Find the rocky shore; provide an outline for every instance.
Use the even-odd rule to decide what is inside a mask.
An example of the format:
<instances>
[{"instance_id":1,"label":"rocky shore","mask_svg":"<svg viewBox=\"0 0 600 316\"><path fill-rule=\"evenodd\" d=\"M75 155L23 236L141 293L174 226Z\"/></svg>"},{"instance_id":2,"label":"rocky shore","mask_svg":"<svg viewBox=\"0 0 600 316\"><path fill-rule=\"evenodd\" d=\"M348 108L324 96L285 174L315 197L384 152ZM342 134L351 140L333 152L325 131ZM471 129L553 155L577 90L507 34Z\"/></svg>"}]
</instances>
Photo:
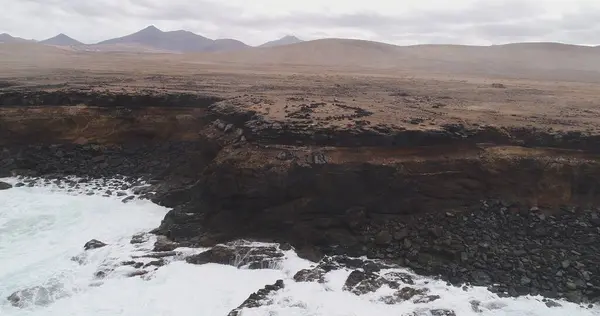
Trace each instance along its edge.
<instances>
[{"instance_id":1,"label":"rocky shore","mask_svg":"<svg viewBox=\"0 0 600 316\"><path fill-rule=\"evenodd\" d=\"M436 130L405 130L389 128L313 129L297 123L269 121L254 112L232 107L232 100L162 96L158 99L112 96L95 99L93 95L71 97L66 91L61 94L28 95L26 103L17 92L0 97L5 110L0 118L0 131L12 136L3 139L0 154L0 177L20 176L61 181L72 175L86 180L117 177L150 185L134 193L172 209L154 233L182 246L205 247L240 239L277 242L293 246L301 256L320 263L315 270L300 273L297 280L319 280L328 256L368 257L384 264L410 268L420 274L438 277L456 286L485 286L502 295L515 296L530 294L579 302L600 302L600 183L599 136L576 132L553 132L495 127L471 127L457 124L441 126ZM211 252L185 259L192 263L231 262L228 252L216 247ZM355 289L365 278L381 285L376 267L360 265L348 289ZM35 112L15 115L14 106L25 109L35 104L51 108L53 113ZM93 105L73 113L74 105L85 101ZM277 252L271 252L267 261L277 261ZM264 291L278 290L281 284L275 284ZM35 134L52 135L36 141ZM398 288L400 296L412 291ZM138 104L128 109L126 102ZM153 110L142 105L149 101ZM166 102L177 105L166 108Z\"/></svg>"}]
</instances>

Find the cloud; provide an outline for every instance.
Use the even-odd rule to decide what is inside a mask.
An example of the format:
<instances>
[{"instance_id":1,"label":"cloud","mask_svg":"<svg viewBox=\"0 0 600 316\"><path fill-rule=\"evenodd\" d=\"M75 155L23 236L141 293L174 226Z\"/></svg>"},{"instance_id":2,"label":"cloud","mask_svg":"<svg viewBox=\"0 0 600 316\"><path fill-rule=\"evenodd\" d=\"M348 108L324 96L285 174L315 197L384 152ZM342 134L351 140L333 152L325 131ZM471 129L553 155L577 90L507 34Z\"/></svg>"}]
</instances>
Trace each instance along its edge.
<instances>
[{"instance_id":1,"label":"cloud","mask_svg":"<svg viewBox=\"0 0 600 316\"><path fill-rule=\"evenodd\" d=\"M571 43L594 44L594 33L600 29L600 3L594 0L557 1L553 0L456 0L452 1L432 0L427 1L419 0L392 1L384 0L355 1L329 0L325 3L319 0L288 1L278 0L172 0L168 2L161 0L8 0L0 14L1 21L0 31L27 38L43 39L63 32L79 40L90 43L131 33L151 24L165 30L186 29L211 38L236 38L251 44L258 44L288 34L293 34L306 39L325 37L338 37L361 38L401 44L437 43L482 44L496 44L514 41L562 41Z\"/></svg>"}]
</instances>

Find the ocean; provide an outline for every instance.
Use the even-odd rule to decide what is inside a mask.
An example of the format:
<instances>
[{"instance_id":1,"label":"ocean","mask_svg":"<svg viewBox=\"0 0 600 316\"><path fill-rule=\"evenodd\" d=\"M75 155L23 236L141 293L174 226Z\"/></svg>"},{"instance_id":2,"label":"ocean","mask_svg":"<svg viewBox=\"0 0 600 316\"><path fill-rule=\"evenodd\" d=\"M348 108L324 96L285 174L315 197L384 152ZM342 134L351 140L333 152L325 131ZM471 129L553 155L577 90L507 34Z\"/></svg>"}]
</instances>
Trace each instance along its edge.
<instances>
[{"instance_id":1,"label":"ocean","mask_svg":"<svg viewBox=\"0 0 600 316\"><path fill-rule=\"evenodd\" d=\"M310 282L294 282L293 275L301 269L312 267L314 263L298 258L293 250L287 251L282 264L272 269L255 270L215 264L196 265L185 263L185 254L197 253L207 249L177 249L182 255L169 258L164 266L148 268L149 274L131 277L134 267L120 264L149 252L155 240L153 236L145 235L143 243L130 244L133 235L143 233L157 227L168 210L145 200L135 199L127 203L122 202L123 197L103 196L106 189L90 182L76 191L57 184L41 181L32 187L24 186L0 191L0 315L89 316L142 316L165 315L224 316L237 307L253 292L280 279L284 280L285 287L270 297L266 305L256 308L243 309L240 315L305 316L391 316L435 315L442 310L452 310L457 316L480 315L543 316L586 315L600 315L600 309L559 301L560 307L548 307L541 297L501 298L482 287L463 288L447 286L445 282L414 275L415 287L429 289L429 295L439 295L440 299L425 304L408 301L392 305L382 302L381 298L394 292L385 286L376 292L360 296L343 290L344 283L351 271L343 269L327 273L324 283ZM34 295L30 295L21 301L21 307L14 307L7 298L16 291L33 288ZM84 243L94 238L109 245L102 248L84 251ZM14 184L19 181L14 178L0 180ZM412 273L407 270L399 269L403 273ZM152 258L140 258L147 261Z\"/></svg>"}]
</instances>

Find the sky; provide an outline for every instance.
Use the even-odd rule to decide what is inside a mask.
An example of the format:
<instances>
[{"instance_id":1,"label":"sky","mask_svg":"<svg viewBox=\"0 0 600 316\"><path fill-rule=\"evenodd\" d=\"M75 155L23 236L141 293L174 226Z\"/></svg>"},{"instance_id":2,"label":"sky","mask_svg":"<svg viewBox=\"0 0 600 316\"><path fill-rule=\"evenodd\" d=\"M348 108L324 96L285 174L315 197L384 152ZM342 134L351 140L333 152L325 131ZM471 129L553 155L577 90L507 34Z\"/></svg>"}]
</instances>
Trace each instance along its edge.
<instances>
[{"instance_id":1,"label":"sky","mask_svg":"<svg viewBox=\"0 0 600 316\"><path fill-rule=\"evenodd\" d=\"M24 38L40 40L64 33L86 44L133 33L152 24L164 31L184 29L211 38L234 38L251 45L256 45L287 35L294 35L306 40L331 37L363 39L403 45L434 43L439 44L458 44L485 45L515 42L558 42L588 45L600 45L600 0L594 0L229 0L0 0L0 32Z\"/></svg>"}]
</instances>

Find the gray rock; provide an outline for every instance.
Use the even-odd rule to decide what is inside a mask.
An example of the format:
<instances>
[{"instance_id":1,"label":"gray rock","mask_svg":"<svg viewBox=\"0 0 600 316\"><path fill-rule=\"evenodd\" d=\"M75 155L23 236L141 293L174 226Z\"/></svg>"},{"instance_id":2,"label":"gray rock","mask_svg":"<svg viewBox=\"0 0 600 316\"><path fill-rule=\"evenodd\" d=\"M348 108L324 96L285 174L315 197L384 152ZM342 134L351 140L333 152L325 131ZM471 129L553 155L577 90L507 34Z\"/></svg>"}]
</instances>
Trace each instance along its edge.
<instances>
[{"instance_id":1,"label":"gray rock","mask_svg":"<svg viewBox=\"0 0 600 316\"><path fill-rule=\"evenodd\" d=\"M471 302L470 300L471 308L472 310L477 313L481 313L482 311L481 307L480 309L481 303L481 301L477 300L472 300Z\"/></svg>"},{"instance_id":2,"label":"gray rock","mask_svg":"<svg viewBox=\"0 0 600 316\"><path fill-rule=\"evenodd\" d=\"M148 241L149 240L149 236L145 233L141 233L133 236L130 242L132 244L140 244Z\"/></svg>"},{"instance_id":3,"label":"gray rock","mask_svg":"<svg viewBox=\"0 0 600 316\"><path fill-rule=\"evenodd\" d=\"M562 307L562 305L552 300L549 300L545 302L545 305L550 308L557 307Z\"/></svg>"},{"instance_id":4,"label":"gray rock","mask_svg":"<svg viewBox=\"0 0 600 316\"><path fill-rule=\"evenodd\" d=\"M0 190L4 190L11 189L13 186L11 184L0 181Z\"/></svg>"},{"instance_id":5,"label":"gray rock","mask_svg":"<svg viewBox=\"0 0 600 316\"><path fill-rule=\"evenodd\" d=\"M573 282L567 282L566 284L566 288L570 290L575 290L577 289L577 285Z\"/></svg>"},{"instance_id":6,"label":"gray rock","mask_svg":"<svg viewBox=\"0 0 600 316\"><path fill-rule=\"evenodd\" d=\"M565 294L564 297L568 300L575 303L581 303L583 297L581 292L579 291L570 291Z\"/></svg>"},{"instance_id":7,"label":"gray rock","mask_svg":"<svg viewBox=\"0 0 600 316\"><path fill-rule=\"evenodd\" d=\"M107 246L107 244L95 239L93 239L89 241L84 245L84 249L87 250L95 249L100 248Z\"/></svg>"},{"instance_id":8,"label":"gray rock","mask_svg":"<svg viewBox=\"0 0 600 316\"><path fill-rule=\"evenodd\" d=\"M317 268L311 269L304 269L297 272L293 277L296 282L312 282L325 283L325 281L324 277L326 273L326 271L318 267Z\"/></svg>"},{"instance_id":9,"label":"gray rock","mask_svg":"<svg viewBox=\"0 0 600 316\"><path fill-rule=\"evenodd\" d=\"M431 310L431 315L434 316L456 316L456 314L454 311L445 309L433 309L435 310Z\"/></svg>"},{"instance_id":10,"label":"gray rock","mask_svg":"<svg viewBox=\"0 0 600 316\"><path fill-rule=\"evenodd\" d=\"M343 290L351 292L357 295L363 295L367 293L374 292L376 291L384 285L387 285L391 288L397 288L400 286L397 282L388 280L374 273L366 273L362 271L358 270L354 270L348 277L344 285Z\"/></svg>"},{"instance_id":11,"label":"gray rock","mask_svg":"<svg viewBox=\"0 0 600 316\"><path fill-rule=\"evenodd\" d=\"M14 292L14 293L7 297L7 299L12 305L16 307L23 308L29 305L45 306L49 305L53 301L51 293L49 289L39 286L26 289Z\"/></svg>"},{"instance_id":12,"label":"gray rock","mask_svg":"<svg viewBox=\"0 0 600 316\"><path fill-rule=\"evenodd\" d=\"M178 243L171 241L165 236L157 236L157 239L154 245L153 251L158 252L167 252L172 251L181 246Z\"/></svg>"},{"instance_id":13,"label":"gray rock","mask_svg":"<svg viewBox=\"0 0 600 316\"><path fill-rule=\"evenodd\" d=\"M531 284L532 280L525 276L524 275L521 279L521 285L525 285L524 286Z\"/></svg>"},{"instance_id":14,"label":"gray rock","mask_svg":"<svg viewBox=\"0 0 600 316\"><path fill-rule=\"evenodd\" d=\"M405 228L398 231L393 234L393 238L398 241L400 241L408 237L409 233L408 229L405 229Z\"/></svg>"},{"instance_id":15,"label":"gray rock","mask_svg":"<svg viewBox=\"0 0 600 316\"><path fill-rule=\"evenodd\" d=\"M384 230L377 234L377 235L375 238L375 243L379 245L387 245L390 243L391 243L393 237L392 236L387 230Z\"/></svg>"},{"instance_id":16,"label":"gray rock","mask_svg":"<svg viewBox=\"0 0 600 316\"><path fill-rule=\"evenodd\" d=\"M283 280L277 280L273 285L267 285L263 288L253 293L241 304L235 309L229 312L228 316L242 316L242 309L247 308L255 308L269 303L264 302L267 300L268 296L284 288L284 284Z\"/></svg>"},{"instance_id":17,"label":"gray rock","mask_svg":"<svg viewBox=\"0 0 600 316\"><path fill-rule=\"evenodd\" d=\"M276 247L256 247L231 243L232 244L217 245L210 249L199 254L188 257L186 261L193 264L202 264L213 263L229 265L239 267L247 265L251 269L268 269L279 263L285 255Z\"/></svg>"},{"instance_id":18,"label":"gray rock","mask_svg":"<svg viewBox=\"0 0 600 316\"><path fill-rule=\"evenodd\" d=\"M428 295L416 299L415 298L414 303L429 303L437 300L442 298L438 295Z\"/></svg>"},{"instance_id":19,"label":"gray rock","mask_svg":"<svg viewBox=\"0 0 600 316\"><path fill-rule=\"evenodd\" d=\"M320 153L313 153L312 158L312 163L317 164L325 164L327 163L327 159L325 155L326 154Z\"/></svg>"},{"instance_id":20,"label":"gray rock","mask_svg":"<svg viewBox=\"0 0 600 316\"><path fill-rule=\"evenodd\" d=\"M122 200L123 203L127 203L131 201L136 197L132 195L133 196L129 196L123 199Z\"/></svg>"}]
</instances>

